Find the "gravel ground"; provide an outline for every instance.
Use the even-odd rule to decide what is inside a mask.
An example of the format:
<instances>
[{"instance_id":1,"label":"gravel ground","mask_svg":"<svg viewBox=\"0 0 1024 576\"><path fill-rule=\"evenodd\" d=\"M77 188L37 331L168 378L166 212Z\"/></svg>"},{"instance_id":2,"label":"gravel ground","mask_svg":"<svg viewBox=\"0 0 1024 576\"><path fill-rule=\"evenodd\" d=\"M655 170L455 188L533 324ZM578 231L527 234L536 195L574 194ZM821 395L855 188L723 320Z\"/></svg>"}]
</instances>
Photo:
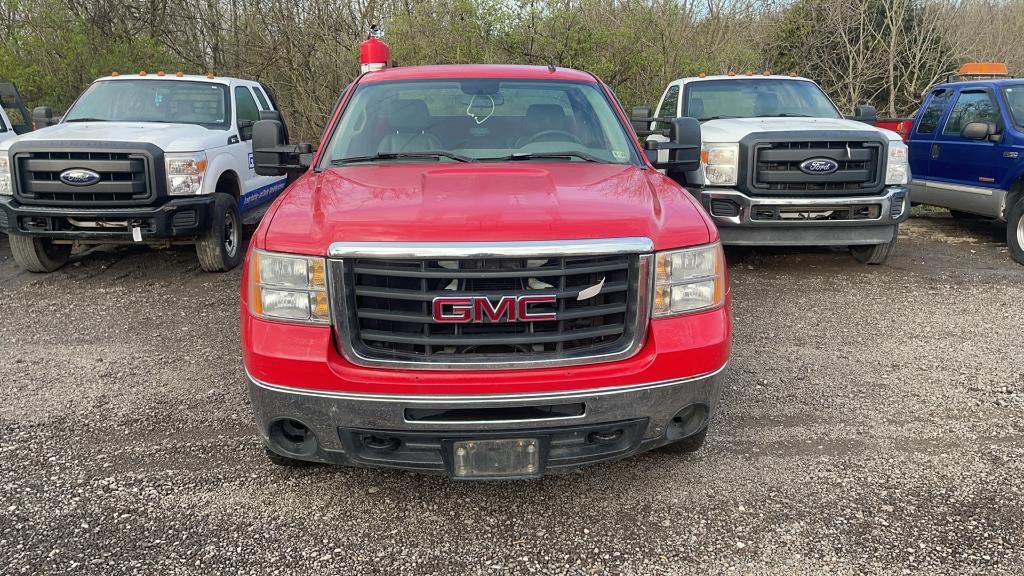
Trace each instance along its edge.
<instances>
[{"instance_id":1,"label":"gravel ground","mask_svg":"<svg viewBox=\"0 0 1024 576\"><path fill-rule=\"evenodd\" d=\"M4 574L782 574L1024 574L1024 282L1024 267L1011 263L997 227L986 222L954 223L944 213L915 218L905 227L898 252L887 266L865 268L840 251L748 251L730 254L735 306L735 349L721 411L704 451L686 457L656 452L535 482L469 484L401 472L323 467L295 471L275 468L266 461L253 428L240 362L236 272L216 276L200 272L191 249L93 251L54 275L38 276L17 271L4 238L0 241L0 572Z\"/></svg>"}]
</instances>

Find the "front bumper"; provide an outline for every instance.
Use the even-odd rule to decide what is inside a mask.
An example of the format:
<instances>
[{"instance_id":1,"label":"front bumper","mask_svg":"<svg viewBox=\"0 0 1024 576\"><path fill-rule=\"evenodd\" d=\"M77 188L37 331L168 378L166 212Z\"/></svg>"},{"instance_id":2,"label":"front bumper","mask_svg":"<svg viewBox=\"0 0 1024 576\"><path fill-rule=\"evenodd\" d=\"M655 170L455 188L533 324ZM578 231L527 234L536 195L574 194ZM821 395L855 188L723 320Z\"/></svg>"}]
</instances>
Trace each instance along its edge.
<instances>
[{"instance_id":1,"label":"front bumper","mask_svg":"<svg viewBox=\"0 0 1024 576\"><path fill-rule=\"evenodd\" d=\"M882 195L849 197L753 197L734 189L706 188L696 192L702 204L718 228L723 245L811 245L818 246L841 245L867 245L888 243L895 236L898 225L910 216L910 193L908 187L890 186L885 189ZM859 217L820 219L814 216L829 212L855 214Z\"/></svg>"},{"instance_id":2,"label":"front bumper","mask_svg":"<svg viewBox=\"0 0 1024 576\"><path fill-rule=\"evenodd\" d=\"M0 230L21 235L90 242L133 242L133 228L139 228L142 241L194 238L205 233L211 227L214 199L212 195L202 196L174 198L155 206L112 208L85 208L24 205L12 197L0 197Z\"/></svg>"},{"instance_id":3,"label":"front bumper","mask_svg":"<svg viewBox=\"0 0 1024 576\"><path fill-rule=\"evenodd\" d=\"M542 446L540 468L535 475L570 470L585 465L622 458L691 436L705 428L717 405L721 390L723 367L712 373L695 377L614 388L538 394L471 396L404 396L322 392L271 385L249 377L249 388L259 431L269 449L288 457L327 463L404 469L453 475L451 449L453 441L504 438L536 438ZM297 421L313 433L298 444L283 433L282 422Z\"/></svg>"}]
</instances>

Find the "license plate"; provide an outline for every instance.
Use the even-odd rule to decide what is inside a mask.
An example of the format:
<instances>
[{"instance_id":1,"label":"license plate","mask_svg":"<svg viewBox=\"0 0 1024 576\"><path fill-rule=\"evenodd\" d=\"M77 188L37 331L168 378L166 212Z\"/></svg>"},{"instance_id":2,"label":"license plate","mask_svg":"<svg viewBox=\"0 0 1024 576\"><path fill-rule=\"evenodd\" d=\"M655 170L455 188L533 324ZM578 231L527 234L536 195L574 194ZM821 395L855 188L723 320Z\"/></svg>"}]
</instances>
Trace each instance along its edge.
<instances>
[{"instance_id":1,"label":"license plate","mask_svg":"<svg viewBox=\"0 0 1024 576\"><path fill-rule=\"evenodd\" d=\"M458 478L501 478L537 476L540 471L540 442L535 438L521 438L519 439L496 439L455 441L452 447L453 477Z\"/></svg>"}]
</instances>

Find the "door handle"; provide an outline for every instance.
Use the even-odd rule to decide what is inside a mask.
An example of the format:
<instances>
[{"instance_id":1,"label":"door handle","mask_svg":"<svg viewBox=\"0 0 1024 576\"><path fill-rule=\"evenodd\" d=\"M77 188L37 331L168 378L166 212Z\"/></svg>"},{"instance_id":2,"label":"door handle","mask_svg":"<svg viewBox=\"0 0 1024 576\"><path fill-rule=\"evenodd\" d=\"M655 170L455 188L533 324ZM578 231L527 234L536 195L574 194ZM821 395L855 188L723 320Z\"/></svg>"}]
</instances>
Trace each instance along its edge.
<instances>
[{"instance_id":1,"label":"door handle","mask_svg":"<svg viewBox=\"0 0 1024 576\"><path fill-rule=\"evenodd\" d=\"M933 144L931 147L931 159L938 159L940 154L941 148L939 144Z\"/></svg>"}]
</instances>

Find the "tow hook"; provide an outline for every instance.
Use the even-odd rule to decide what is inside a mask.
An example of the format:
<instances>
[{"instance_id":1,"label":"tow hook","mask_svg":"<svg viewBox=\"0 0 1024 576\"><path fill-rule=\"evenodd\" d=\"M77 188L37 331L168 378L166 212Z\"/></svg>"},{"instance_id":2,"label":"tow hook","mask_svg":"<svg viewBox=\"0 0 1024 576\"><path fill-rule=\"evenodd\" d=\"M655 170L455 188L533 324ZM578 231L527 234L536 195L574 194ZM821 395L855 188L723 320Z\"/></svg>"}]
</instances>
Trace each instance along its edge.
<instances>
[{"instance_id":1,"label":"tow hook","mask_svg":"<svg viewBox=\"0 0 1024 576\"><path fill-rule=\"evenodd\" d=\"M595 432L589 435L589 439L592 443L601 444L610 444L615 442L621 438L623 434L622 428L609 431Z\"/></svg>"}]
</instances>

